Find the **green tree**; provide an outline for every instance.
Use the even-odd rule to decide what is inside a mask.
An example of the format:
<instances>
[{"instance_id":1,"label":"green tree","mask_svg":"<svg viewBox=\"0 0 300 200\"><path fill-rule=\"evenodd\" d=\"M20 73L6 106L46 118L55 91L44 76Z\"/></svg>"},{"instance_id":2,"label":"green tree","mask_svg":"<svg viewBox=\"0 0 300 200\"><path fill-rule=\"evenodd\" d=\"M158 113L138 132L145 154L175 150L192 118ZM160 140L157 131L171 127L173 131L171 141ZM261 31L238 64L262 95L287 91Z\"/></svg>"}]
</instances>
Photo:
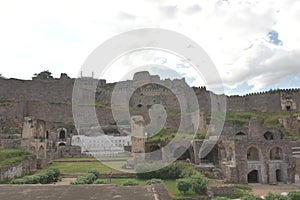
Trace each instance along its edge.
<instances>
[{"instance_id":1,"label":"green tree","mask_svg":"<svg viewBox=\"0 0 300 200\"><path fill-rule=\"evenodd\" d=\"M192 185L191 184L191 180L186 178L180 178L182 179L177 179L176 182L176 186L179 191L184 193L184 194L188 193L186 192L189 191Z\"/></svg>"},{"instance_id":2,"label":"green tree","mask_svg":"<svg viewBox=\"0 0 300 200\"><path fill-rule=\"evenodd\" d=\"M278 194L268 193L266 197L265 195L265 200L286 200L289 199L285 196Z\"/></svg>"},{"instance_id":3,"label":"green tree","mask_svg":"<svg viewBox=\"0 0 300 200\"><path fill-rule=\"evenodd\" d=\"M49 79L53 79L52 73L50 72L48 71L50 70L45 70L39 73L35 73L33 76L33 78L44 79L42 80Z\"/></svg>"},{"instance_id":4,"label":"green tree","mask_svg":"<svg viewBox=\"0 0 300 200\"><path fill-rule=\"evenodd\" d=\"M299 200L300 198L300 191L290 191L288 194L288 199L291 200Z\"/></svg>"}]
</instances>

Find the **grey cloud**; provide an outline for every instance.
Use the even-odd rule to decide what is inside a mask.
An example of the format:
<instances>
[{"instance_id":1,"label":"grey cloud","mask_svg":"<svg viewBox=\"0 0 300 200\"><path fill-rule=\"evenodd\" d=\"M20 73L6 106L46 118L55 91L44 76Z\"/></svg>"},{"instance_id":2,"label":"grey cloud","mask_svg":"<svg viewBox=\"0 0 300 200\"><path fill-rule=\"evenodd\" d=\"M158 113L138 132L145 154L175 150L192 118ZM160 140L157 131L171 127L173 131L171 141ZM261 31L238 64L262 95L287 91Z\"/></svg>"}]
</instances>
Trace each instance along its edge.
<instances>
[{"instance_id":1,"label":"grey cloud","mask_svg":"<svg viewBox=\"0 0 300 200\"><path fill-rule=\"evenodd\" d=\"M190 6L189 7L185 9L185 13L189 15L192 15L202 11L202 8L197 4Z\"/></svg>"},{"instance_id":2,"label":"grey cloud","mask_svg":"<svg viewBox=\"0 0 300 200\"><path fill-rule=\"evenodd\" d=\"M170 5L166 5L168 6L159 6L159 10L160 10L164 17L169 18L175 18L178 11L177 4L176 6Z\"/></svg>"}]
</instances>

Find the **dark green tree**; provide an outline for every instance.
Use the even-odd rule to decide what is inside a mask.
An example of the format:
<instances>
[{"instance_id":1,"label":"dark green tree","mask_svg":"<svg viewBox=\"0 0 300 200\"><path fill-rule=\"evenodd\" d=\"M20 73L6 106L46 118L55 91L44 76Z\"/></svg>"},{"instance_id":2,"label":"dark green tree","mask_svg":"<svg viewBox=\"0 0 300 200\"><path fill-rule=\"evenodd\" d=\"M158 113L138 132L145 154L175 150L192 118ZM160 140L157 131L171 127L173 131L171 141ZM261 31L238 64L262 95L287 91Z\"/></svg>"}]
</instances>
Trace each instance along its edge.
<instances>
[{"instance_id":1,"label":"dark green tree","mask_svg":"<svg viewBox=\"0 0 300 200\"><path fill-rule=\"evenodd\" d=\"M45 80L46 79L53 79L52 73L50 72L48 71L50 70L45 70L39 73L35 73L33 76L33 78L41 79Z\"/></svg>"}]
</instances>

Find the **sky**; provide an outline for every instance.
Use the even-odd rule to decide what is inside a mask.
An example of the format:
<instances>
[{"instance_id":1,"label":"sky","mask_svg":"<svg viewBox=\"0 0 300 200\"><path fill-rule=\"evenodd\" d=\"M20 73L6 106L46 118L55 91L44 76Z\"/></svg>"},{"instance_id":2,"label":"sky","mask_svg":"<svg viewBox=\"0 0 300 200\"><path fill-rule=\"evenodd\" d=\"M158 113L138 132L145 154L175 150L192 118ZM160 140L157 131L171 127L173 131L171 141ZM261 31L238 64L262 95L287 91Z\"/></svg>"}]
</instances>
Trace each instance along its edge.
<instances>
[{"instance_id":1,"label":"sky","mask_svg":"<svg viewBox=\"0 0 300 200\"><path fill-rule=\"evenodd\" d=\"M300 88L300 0L265 0L261 1L249 0L114 0L107 1L93 0L84 1L72 0L35 1L31 0L21 1L11 0L9 1L0 1L0 74L7 78L30 79L36 73L46 70L52 72L54 77L59 77L61 73L66 73L71 77L77 77L81 70L81 66L94 49L112 37L127 31L143 28L160 28L174 31L184 35L199 44L212 60L222 79L225 93L230 95L242 94L281 88ZM192 67L183 67L188 62L172 55L160 51L150 52L145 51L122 57L113 64L115 67L124 70L114 70L105 77L109 83L120 80L125 70L124 65L153 64L172 66L171 68L161 69L155 68L149 69L153 73L158 73L164 78L173 78L184 77L191 86L203 86L206 82L193 73ZM83 76L90 76L90 72L83 72Z\"/></svg>"}]
</instances>

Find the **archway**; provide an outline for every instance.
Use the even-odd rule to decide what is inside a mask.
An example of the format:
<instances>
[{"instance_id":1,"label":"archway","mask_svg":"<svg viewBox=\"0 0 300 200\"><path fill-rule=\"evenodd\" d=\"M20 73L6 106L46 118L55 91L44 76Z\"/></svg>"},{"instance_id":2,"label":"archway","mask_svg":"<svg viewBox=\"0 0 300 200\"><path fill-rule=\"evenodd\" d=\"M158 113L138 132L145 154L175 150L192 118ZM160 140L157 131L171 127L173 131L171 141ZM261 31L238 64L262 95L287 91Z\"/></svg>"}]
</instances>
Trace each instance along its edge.
<instances>
[{"instance_id":1,"label":"archway","mask_svg":"<svg viewBox=\"0 0 300 200\"><path fill-rule=\"evenodd\" d=\"M59 133L59 139L65 139L66 138L66 134L65 130L61 130Z\"/></svg>"},{"instance_id":2,"label":"archway","mask_svg":"<svg viewBox=\"0 0 300 200\"><path fill-rule=\"evenodd\" d=\"M248 183L258 183L259 182L258 179L258 171L256 170L254 170L248 173Z\"/></svg>"},{"instance_id":3,"label":"archway","mask_svg":"<svg viewBox=\"0 0 300 200\"><path fill-rule=\"evenodd\" d=\"M185 160L190 159L191 161L191 157L190 154L189 149L187 149L183 146L181 146L174 151L174 156L173 154L174 158L176 158L178 160Z\"/></svg>"},{"instance_id":4,"label":"archway","mask_svg":"<svg viewBox=\"0 0 300 200\"><path fill-rule=\"evenodd\" d=\"M201 161L199 162L204 163L211 163L215 165L218 165L219 163L219 152L218 147L216 144L213 148L205 157L201 158ZM205 152L204 150L203 152Z\"/></svg>"},{"instance_id":5,"label":"archway","mask_svg":"<svg viewBox=\"0 0 300 200\"><path fill-rule=\"evenodd\" d=\"M230 161L234 161L234 156L233 152L232 147L229 147L228 154L227 153L228 157L227 160Z\"/></svg>"},{"instance_id":6,"label":"archway","mask_svg":"<svg viewBox=\"0 0 300 200\"><path fill-rule=\"evenodd\" d=\"M65 146L67 145L63 142L61 142L57 145L60 147L61 146Z\"/></svg>"},{"instance_id":7,"label":"archway","mask_svg":"<svg viewBox=\"0 0 300 200\"><path fill-rule=\"evenodd\" d=\"M281 160L283 159L282 150L282 149L278 147L275 147L271 149L270 154L270 159L273 160Z\"/></svg>"},{"instance_id":8,"label":"archway","mask_svg":"<svg viewBox=\"0 0 300 200\"><path fill-rule=\"evenodd\" d=\"M264 138L267 140L274 140L274 136L273 133L272 133L268 131L264 134Z\"/></svg>"},{"instance_id":9,"label":"archway","mask_svg":"<svg viewBox=\"0 0 300 200\"><path fill-rule=\"evenodd\" d=\"M247 160L250 161L259 161L259 153L258 149L254 147L250 147L247 152Z\"/></svg>"},{"instance_id":10,"label":"archway","mask_svg":"<svg viewBox=\"0 0 300 200\"><path fill-rule=\"evenodd\" d=\"M281 175L281 171L282 170L278 169L276 171L276 181L278 182L282 182Z\"/></svg>"},{"instance_id":11,"label":"archway","mask_svg":"<svg viewBox=\"0 0 300 200\"><path fill-rule=\"evenodd\" d=\"M245 136L246 134L244 132L240 131L237 133L236 132L236 136Z\"/></svg>"}]
</instances>

